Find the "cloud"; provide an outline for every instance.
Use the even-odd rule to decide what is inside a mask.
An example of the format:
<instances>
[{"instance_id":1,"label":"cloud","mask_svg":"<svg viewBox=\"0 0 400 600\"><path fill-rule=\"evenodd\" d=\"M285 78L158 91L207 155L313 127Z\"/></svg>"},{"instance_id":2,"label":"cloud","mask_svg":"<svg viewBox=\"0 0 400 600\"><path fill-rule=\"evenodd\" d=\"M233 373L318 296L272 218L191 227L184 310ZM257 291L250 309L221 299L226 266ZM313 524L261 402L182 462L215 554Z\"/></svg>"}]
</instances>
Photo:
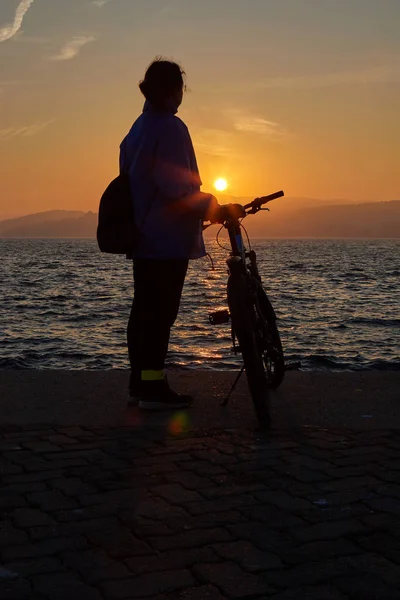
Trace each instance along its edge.
<instances>
[{"instance_id":1,"label":"cloud","mask_svg":"<svg viewBox=\"0 0 400 600\"><path fill-rule=\"evenodd\" d=\"M214 156L229 158L234 158L237 153L233 150L235 135L234 133L218 129L201 129L199 132L193 135L196 149L200 152Z\"/></svg>"},{"instance_id":2,"label":"cloud","mask_svg":"<svg viewBox=\"0 0 400 600\"><path fill-rule=\"evenodd\" d=\"M318 88L347 85L358 85L388 83L400 83L400 64L398 65L386 65L353 71L330 73L312 76L277 77L261 80L258 84L258 88L276 88L297 89Z\"/></svg>"},{"instance_id":3,"label":"cloud","mask_svg":"<svg viewBox=\"0 0 400 600\"><path fill-rule=\"evenodd\" d=\"M53 123L55 120L54 118L46 121L38 121L30 125L26 126L5 128L0 130L0 142L8 140L12 138L19 137L29 137L37 134L44 130L47 126Z\"/></svg>"},{"instance_id":4,"label":"cloud","mask_svg":"<svg viewBox=\"0 0 400 600\"><path fill-rule=\"evenodd\" d=\"M100 8L101 8L106 4L110 2L112 0L92 0L92 4Z\"/></svg>"},{"instance_id":5,"label":"cloud","mask_svg":"<svg viewBox=\"0 0 400 600\"><path fill-rule=\"evenodd\" d=\"M265 136L274 137L280 137L286 134L286 130L282 126L277 123L267 120L263 118L244 114L238 114L234 120L234 128L238 131L248 133L253 133Z\"/></svg>"},{"instance_id":6,"label":"cloud","mask_svg":"<svg viewBox=\"0 0 400 600\"><path fill-rule=\"evenodd\" d=\"M59 61L72 59L77 56L82 47L86 45L91 42L95 41L96 37L89 35L84 35L80 36L75 36L65 44L61 48L59 53L51 57L51 60Z\"/></svg>"},{"instance_id":7,"label":"cloud","mask_svg":"<svg viewBox=\"0 0 400 600\"><path fill-rule=\"evenodd\" d=\"M35 0L22 0L17 7L13 23L3 26L0 30L0 42L3 42L13 37L19 30L22 24L24 16L31 6Z\"/></svg>"}]
</instances>

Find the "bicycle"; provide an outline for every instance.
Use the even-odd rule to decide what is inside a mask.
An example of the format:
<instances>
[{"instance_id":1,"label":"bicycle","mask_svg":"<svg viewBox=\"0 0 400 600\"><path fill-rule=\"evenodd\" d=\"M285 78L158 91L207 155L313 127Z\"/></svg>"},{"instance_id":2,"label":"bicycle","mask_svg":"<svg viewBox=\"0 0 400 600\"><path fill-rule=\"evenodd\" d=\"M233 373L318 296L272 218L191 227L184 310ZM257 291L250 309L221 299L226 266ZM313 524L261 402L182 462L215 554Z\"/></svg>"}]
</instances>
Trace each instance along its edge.
<instances>
[{"instance_id":1,"label":"bicycle","mask_svg":"<svg viewBox=\"0 0 400 600\"><path fill-rule=\"evenodd\" d=\"M231 248L230 256L227 260L228 271L227 298L229 310L218 311L209 314L210 324L221 324L231 321L231 331L234 354L242 353L243 365L228 395L221 404L226 405L242 374L245 369L249 389L259 422L262 427L269 427L271 422L269 406L269 389L275 389L282 383L285 373L285 361L279 332L276 323L276 315L271 303L262 285L261 277L258 270L256 254L252 248L248 237L249 250L246 249L242 235L242 218L229 217L222 225L216 237L224 227L228 231ZM273 194L258 198L243 207L246 212L245 216L269 209L261 207L274 199L284 196L284 192L280 191ZM205 224L204 229L210 226Z\"/></svg>"}]
</instances>

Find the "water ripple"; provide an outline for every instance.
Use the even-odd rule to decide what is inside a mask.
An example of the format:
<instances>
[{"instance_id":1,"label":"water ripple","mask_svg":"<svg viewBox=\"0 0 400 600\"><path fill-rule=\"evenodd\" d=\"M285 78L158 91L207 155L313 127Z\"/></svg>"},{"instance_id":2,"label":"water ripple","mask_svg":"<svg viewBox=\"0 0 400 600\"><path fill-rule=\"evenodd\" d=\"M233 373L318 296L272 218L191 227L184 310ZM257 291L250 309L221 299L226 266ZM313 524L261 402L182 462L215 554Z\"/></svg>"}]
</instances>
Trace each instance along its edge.
<instances>
[{"instance_id":1,"label":"water ripple","mask_svg":"<svg viewBox=\"0 0 400 600\"><path fill-rule=\"evenodd\" d=\"M256 240L253 245L257 253L264 284L276 310L280 331L288 362L301 362L303 368L327 370L359 369L400 370L400 294L397 281L400 274L400 242L396 240ZM100 255L94 240L0 240L1 261L0 272L4 297L0 310L0 369L107 369L128 367L125 334L133 292L131 263L120 257ZM180 313L172 333L169 363L178 368L235 369L241 360L231 353L230 325L209 326L208 312L226 307L226 252L212 241L207 245L216 265L213 271L208 258L191 263L185 286Z\"/></svg>"}]
</instances>

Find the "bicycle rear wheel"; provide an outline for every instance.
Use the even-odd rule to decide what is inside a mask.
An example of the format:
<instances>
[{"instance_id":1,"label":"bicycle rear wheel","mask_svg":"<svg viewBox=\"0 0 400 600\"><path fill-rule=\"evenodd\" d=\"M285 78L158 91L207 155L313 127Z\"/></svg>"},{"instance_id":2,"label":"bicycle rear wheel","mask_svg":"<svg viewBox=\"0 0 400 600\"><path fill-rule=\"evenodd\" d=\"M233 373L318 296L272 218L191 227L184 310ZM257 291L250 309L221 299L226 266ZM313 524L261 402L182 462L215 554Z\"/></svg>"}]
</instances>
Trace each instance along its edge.
<instances>
[{"instance_id":1,"label":"bicycle rear wheel","mask_svg":"<svg viewBox=\"0 0 400 600\"><path fill-rule=\"evenodd\" d=\"M285 373L285 363L283 350L279 332L276 323L276 318L274 310L268 296L259 282L257 294L258 302L258 308L264 331L263 358L266 371L267 382L270 389L277 389L283 380Z\"/></svg>"},{"instance_id":2,"label":"bicycle rear wheel","mask_svg":"<svg viewBox=\"0 0 400 600\"><path fill-rule=\"evenodd\" d=\"M271 422L269 407L269 401L268 386L263 355L259 342L259 332L257 324L257 315L248 279L242 272L229 275L227 289L228 301L232 322L233 333L238 340L240 351L242 355L248 384L258 421L263 428L269 427Z\"/></svg>"}]
</instances>

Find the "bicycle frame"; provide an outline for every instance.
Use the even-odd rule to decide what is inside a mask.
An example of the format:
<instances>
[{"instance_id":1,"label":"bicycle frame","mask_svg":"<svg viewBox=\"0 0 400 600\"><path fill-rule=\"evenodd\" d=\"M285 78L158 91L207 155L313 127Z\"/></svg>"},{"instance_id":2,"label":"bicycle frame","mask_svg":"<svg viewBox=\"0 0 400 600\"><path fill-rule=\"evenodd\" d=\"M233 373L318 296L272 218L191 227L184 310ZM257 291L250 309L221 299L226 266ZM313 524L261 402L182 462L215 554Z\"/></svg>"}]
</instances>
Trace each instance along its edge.
<instances>
[{"instance_id":1,"label":"bicycle frame","mask_svg":"<svg viewBox=\"0 0 400 600\"><path fill-rule=\"evenodd\" d=\"M230 272L234 272L236 268L241 268L245 273L249 273L255 277L261 282L261 278L259 274L256 259L256 254L254 250L247 251L244 242L240 223L239 219L230 219L225 222L224 227L227 229L230 241L232 251L231 256L227 261L227 264ZM250 264L246 264L246 259L250 259Z\"/></svg>"}]
</instances>

